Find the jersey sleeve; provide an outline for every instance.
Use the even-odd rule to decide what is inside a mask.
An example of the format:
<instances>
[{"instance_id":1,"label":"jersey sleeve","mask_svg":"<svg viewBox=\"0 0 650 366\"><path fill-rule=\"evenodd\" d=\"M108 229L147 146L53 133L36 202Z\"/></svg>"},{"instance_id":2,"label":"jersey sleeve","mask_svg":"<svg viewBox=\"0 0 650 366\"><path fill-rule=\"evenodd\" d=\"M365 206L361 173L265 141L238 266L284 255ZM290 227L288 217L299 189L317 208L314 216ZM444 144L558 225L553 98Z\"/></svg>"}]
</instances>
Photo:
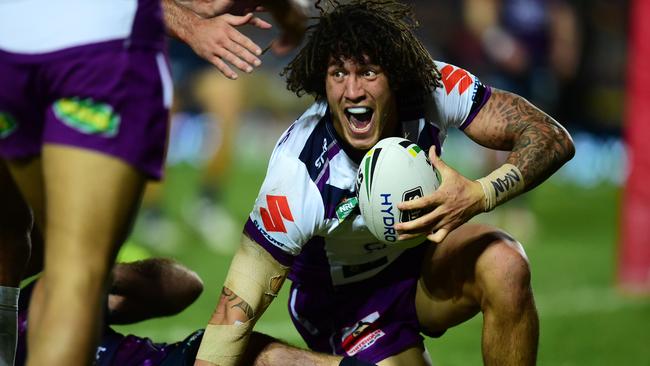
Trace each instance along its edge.
<instances>
[{"instance_id":1,"label":"jersey sleeve","mask_svg":"<svg viewBox=\"0 0 650 366\"><path fill-rule=\"evenodd\" d=\"M290 143L285 143L289 130L282 136L271 157L266 176L244 229L245 234L263 247L277 260L284 265L291 266L293 258L301 252L302 248L318 231L323 221L324 213L324 208L318 187L313 183L305 166L295 153L291 152Z\"/></svg>"},{"instance_id":2,"label":"jersey sleeve","mask_svg":"<svg viewBox=\"0 0 650 366\"><path fill-rule=\"evenodd\" d=\"M440 123L444 125L445 129L451 127L463 129L467 127L472 121L476 115L485 104L491 95L491 88L482 84L478 78L464 69L439 61L434 61L441 75L441 82L442 86L435 89L433 93L433 99L435 103Z\"/></svg>"}]
</instances>

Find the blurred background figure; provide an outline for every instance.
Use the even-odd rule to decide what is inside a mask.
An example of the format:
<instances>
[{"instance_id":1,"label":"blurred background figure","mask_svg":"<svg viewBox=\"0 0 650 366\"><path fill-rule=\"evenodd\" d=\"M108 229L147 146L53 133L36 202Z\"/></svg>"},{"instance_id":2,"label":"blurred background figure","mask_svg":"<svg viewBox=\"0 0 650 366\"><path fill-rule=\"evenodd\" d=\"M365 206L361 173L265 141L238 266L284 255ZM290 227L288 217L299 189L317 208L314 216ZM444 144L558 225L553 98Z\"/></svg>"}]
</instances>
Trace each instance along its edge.
<instances>
[{"instance_id":1,"label":"blurred background figure","mask_svg":"<svg viewBox=\"0 0 650 366\"><path fill-rule=\"evenodd\" d=\"M615 261L620 231L631 216L620 216L622 194L628 175L629 142L633 136L643 145L643 135L630 132L623 140L623 123L633 111L624 112L626 101L627 56L636 49L628 49L628 22L631 6L630 1L528 0L411 0L421 27L416 31L434 57L471 70L485 83L519 92L565 125L576 141L576 157L543 186L504 206L510 213L501 217L479 218L496 221L522 238L535 275L533 281L542 329L538 363L565 365L649 364L650 356L647 346L647 325L650 320L650 299L622 296L616 288L617 267L626 268L628 264ZM209 290L220 287L242 226L252 206L274 144L287 125L279 122L295 119L310 102L308 98L297 99L286 90L278 73L289 58L262 54L263 66L251 75L243 75L235 83L224 78L211 65L195 57L187 46L171 43L170 51L178 101L175 106L166 182L149 198L147 214L141 215L129 248L140 248L130 255L170 254L200 274ZM479 342L480 321L470 321L440 339L426 343L435 363L447 365L481 364L480 352L471 352ZM204 324L206 313L210 312L219 294L208 292L174 321L162 319L123 330L171 341ZM476 158L484 154L482 148L452 134L444 156L447 163L469 177L479 177L500 164L498 155L491 161ZM292 330L283 305L288 294L284 292L258 323L258 329L300 345L300 336ZM268 45L277 33L276 29L266 33L249 26L241 31L261 45ZM626 256L638 259L643 252L635 249ZM639 202L641 195L628 196L627 201ZM636 187L641 193L647 184L639 183ZM638 240L649 243L647 234ZM634 112L642 119L649 114Z\"/></svg>"}]
</instances>

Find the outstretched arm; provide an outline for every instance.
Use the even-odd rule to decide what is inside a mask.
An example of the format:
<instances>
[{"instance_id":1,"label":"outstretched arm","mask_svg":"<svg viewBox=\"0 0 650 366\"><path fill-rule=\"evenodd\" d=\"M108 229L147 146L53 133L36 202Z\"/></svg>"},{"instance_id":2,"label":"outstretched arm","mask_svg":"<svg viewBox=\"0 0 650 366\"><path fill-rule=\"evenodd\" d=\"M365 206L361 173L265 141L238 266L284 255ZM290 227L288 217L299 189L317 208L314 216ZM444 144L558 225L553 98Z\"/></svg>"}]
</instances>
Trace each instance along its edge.
<instances>
[{"instance_id":1,"label":"outstretched arm","mask_svg":"<svg viewBox=\"0 0 650 366\"><path fill-rule=\"evenodd\" d=\"M240 247L233 259L216 308L206 328L196 359L195 366L207 366L214 365L225 366L238 364L244 356L250 334L255 324L278 293L288 272L288 268L276 261L266 250L246 236L243 236Z\"/></svg>"},{"instance_id":2,"label":"outstretched arm","mask_svg":"<svg viewBox=\"0 0 650 366\"><path fill-rule=\"evenodd\" d=\"M108 324L126 324L133 323L156 317L173 315L183 310L197 299L203 289L203 283L196 273L170 259L160 258L153 258L129 263L119 263L114 266L112 273L113 280L108 297Z\"/></svg>"},{"instance_id":3,"label":"outstretched arm","mask_svg":"<svg viewBox=\"0 0 650 366\"><path fill-rule=\"evenodd\" d=\"M413 221L396 225L396 229L401 232L400 239L407 239L426 232L428 239L437 243L441 242L448 233L481 212L488 211L500 204L516 196L537 186L556 171L574 155L574 147L570 135L558 122L520 96L504 91L493 89L491 97L465 131L471 139L488 148L510 151L506 163L487 176L476 181L472 181L464 177L440 160L432 149L430 156L434 167L440 171L442 183L439 189L431 195L415 200L401 203L398 208L402 210L425 209L431 212Z\"/></svg>"},{"instance_id":4,"label":"outstretched arm","mask_svg":"<svg viewBox=\"0 0 650 366\"><path fill-rule=\"evenodd\" d=\"M215 17L207 19L202 18L188 9L182 7L173 0L163 0L162 2L168 33L188 44L198 55L214 65L222 74L231 79L237 79L237 74L230 68L229 63L242 71L249 73L262 63L258 57L262 52L261 48L249 38L235 28L248 24L263 29L272 28L270 24L255 16L251 12L240 15L225 13Z\"/></svg>"}]
</instances>

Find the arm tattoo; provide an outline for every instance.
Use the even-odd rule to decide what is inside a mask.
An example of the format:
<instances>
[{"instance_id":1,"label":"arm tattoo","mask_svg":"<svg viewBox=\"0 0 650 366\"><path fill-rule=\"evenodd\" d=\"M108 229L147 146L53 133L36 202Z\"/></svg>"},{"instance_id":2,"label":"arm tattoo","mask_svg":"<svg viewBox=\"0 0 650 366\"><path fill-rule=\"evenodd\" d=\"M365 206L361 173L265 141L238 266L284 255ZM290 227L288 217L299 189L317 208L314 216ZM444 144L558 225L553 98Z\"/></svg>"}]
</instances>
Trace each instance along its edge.
<instances>
[{"instance_id":1,"label":"arm tattoo","mask_svg":"<svg viewBox=\"0 0 650 366\"><path fill-rule=\"evenodd\" d=\"M239 301L241 302L235 304L230 307L233 308L240 308L241 311L245 313L248 318L248 319L252 319L254 317L254 313L252 307L247 303L243 300Z\"/></svg>"},{"instance_id":2,"label":"arm tattoo","mask_svg":"<svg viewBox=\"0 0 650 366\"><path fill-rule=\"evenodd\" d=\"M227 307L232 308L230 309L238 308L247 316L248 320L252 319L254 316L254 312L252 307L246 302L237 295L231 290L223 286L222 291L222 295L225 299L227 303Z\"/></svg>"},{"instance_id":3,"label":"arm tattoo","mask_svg":"<svg viewBox=\"0 0 650 366\"><path fill-rule=\"evenodd\" d=\"M573 144L569 135L559 123L524 99L514 94L496 90L491 97L492 106L486 112L490 122L479 132L483 135L480 142L491 148L511 150L506 162L517 166L522 173L526 185L525 189L530 190L545 180L573 156L574 152Z\"/></svg>"}]
</instances>

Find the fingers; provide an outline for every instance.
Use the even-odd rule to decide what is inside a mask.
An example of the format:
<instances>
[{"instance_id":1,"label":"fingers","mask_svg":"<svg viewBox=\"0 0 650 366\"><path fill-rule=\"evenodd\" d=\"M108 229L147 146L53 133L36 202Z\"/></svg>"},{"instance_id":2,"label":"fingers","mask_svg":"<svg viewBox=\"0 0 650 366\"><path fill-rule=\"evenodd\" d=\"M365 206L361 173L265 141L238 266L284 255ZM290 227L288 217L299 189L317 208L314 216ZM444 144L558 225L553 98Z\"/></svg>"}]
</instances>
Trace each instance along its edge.
<instances>
[{"instance_id":1,"label":"fingers","mask_svg":"<svg viewBox=\"0 0 650 366\"><path fill-rule=\"evenodd\" d=\"M427 235L427 239L435 243L441 243L446 237L449 233L449 230L446 228L441 228L431 234Z\"/></svg>"},{"instance_id":2,"label":"fingers","mask_svg":"<svg viewBox=\"0 0 650 366\"><path fill-rule=\"evenodd\" d=\"M253 24L264 28L271 25L258 18L252 16L252 14L248 14L244 16L223 15L219 21L225 22L219 31L217 41L210 48L210 54L213 56L208 59L226 76L231 79L235 79L239 76L226 64L226 62L240 70L247 73L253 72L254 67L261 66L261 60L256 56L261 55L262 51L260 47L249 38L233 27L243 24Z\"/></svg>"},{"instance_id":3,"label":"fingers","mask_svg":"<svg viewBox=\"0 0 650 366\"><path fill-rule=\"evenodd\" d=\"M249 24L261 29L268 29L272 28L272 25L269 23L258 17L254 17L250 20Z\"/></svg>"},{"instance_id":4,"label":"fingers","mask_svg":"<svg viewBox=\"0 0 650 366\"><path fill-rule=\"evenodd\" d=\"M219 57L215 56L216 57L209 58L208 61L209 61L225 76L233 80L238 78L238 75L224 62Z\"/></svg>"},{"instance_id":5,"label":"fingers","mask_svg":"<svg viewBox=\"0 0 650 366\"><path fill-rule=\"evenodd\" d=\"M397 204L397 208L403 211L407 211L421 209L427 209L436 206L442 202L437 198L435 191L434 193L415 199L401 202Z\"/></svg>"}]
</instances>

